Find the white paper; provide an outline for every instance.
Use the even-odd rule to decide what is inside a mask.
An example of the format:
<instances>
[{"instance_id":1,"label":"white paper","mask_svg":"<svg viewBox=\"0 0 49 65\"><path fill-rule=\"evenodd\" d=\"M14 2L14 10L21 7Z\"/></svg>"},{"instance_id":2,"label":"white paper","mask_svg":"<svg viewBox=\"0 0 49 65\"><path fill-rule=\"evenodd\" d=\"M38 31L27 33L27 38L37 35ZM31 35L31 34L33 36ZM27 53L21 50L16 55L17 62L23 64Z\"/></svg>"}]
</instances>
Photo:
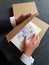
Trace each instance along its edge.
<instances>
[{"instance_id":1,"label":"white paper","mask_svg":"<svg viewBox=\"0 0 49 65\"><path fill-rule=\"evenodd\" d=\"M26 36L28 36L28 40L30 40L34 34L38 35L41 31L41 29L31 21L22 29L22 30L11 39L11 42L21 51L23 51L23 46L24 42L23 44L24 38Z\"/></svg>"}]
</instances>

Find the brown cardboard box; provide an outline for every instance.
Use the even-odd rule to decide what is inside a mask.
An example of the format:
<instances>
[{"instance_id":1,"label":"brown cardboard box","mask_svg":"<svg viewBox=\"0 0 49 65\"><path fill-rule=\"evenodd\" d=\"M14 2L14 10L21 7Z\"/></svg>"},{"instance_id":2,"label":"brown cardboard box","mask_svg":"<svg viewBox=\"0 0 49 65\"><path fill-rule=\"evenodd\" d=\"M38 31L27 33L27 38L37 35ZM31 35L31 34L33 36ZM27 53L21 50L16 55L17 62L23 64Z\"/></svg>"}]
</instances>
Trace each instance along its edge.
<instances>
[{"instance_id":1,"label":"brown cardboard box","mask_svg":"<svg viewBox=\"0 0 49 65\"><path fill-rule=\"evenodd\" d=\"M14 4L12 5L13 11L13 15L14 15L16 19L20 16L23 15L30 13L33 15L36 14L36 16L39 15L35 2L27 2L25 3Z\"/></svg>"},{"instance_id":2,"label":"brown cardboard box","mask_svg":"<svg viewBox=\"0 0 49 65\"><path fill-rule=\"evenodd\" d=\"M48 24L36 17L35 16L39 15L37 9L35 2L29 2L27 3L15 4L12 5L13 8L13 12L16 19L23 14L24 15L30 13L33 15L31 16L22 23L17 26L10 32L8 32L10 33L6 35L6 37L8 41L9 43L13 37L22 29L25 25L31 21L35 24L40 28L41 28L41 32L39 34L40 38L40 42L46 32L49 26ZM19 48L18 49L21 51ZM17 48L17 45L16 46Z\"/></svg>"},{"instance_id":3,"label":"brown cardboard box","mask_svg":"<svg viewBox=\"0 0 49 65\"><path fill-rule=\"evenodd\" d=\"M31 21L38 26L41 30L40 34L39 32L40 40L40 42L46 32L49 26L48 24L36 17L33 16L33 15L31 16L22 23L15 27L10 33L6 35L6 37L9 43L13 37L22 29L25 25ZM23 51L23 47L21 46L22 47L17 46L20 44L16 43L17 44L14 43L15 46L22 52Z\"/></svg>"},{"instance_id":4,"label":"brown cardboard box","mask_svg":"<svg viewBox=\"0 0 49 65\"><path fill-rule=\"evenodd\" d=\"M22 23L15 27L10 33L6 35L6 37L9 43L11 39L23 28L27 23L31 21L39 27L41 28L41 31L39 35L40 37L40 41L42 39L47 30L49 26L48 24L36 17L32 16L30 17Z\"/></svg>"},{"instance_id":5,"label":"brown cardboard box","mask_svg":"<svg viewBox=\"0 0 49 65\"><path fill-rule=\"evenodd\" d=\"M17 26L10 32L6 35L6 37L9 43L10 41L21 29L30 21L37 15L35 14L33 15L26 20L22 23Z\"/></svg>"}]
</instances>

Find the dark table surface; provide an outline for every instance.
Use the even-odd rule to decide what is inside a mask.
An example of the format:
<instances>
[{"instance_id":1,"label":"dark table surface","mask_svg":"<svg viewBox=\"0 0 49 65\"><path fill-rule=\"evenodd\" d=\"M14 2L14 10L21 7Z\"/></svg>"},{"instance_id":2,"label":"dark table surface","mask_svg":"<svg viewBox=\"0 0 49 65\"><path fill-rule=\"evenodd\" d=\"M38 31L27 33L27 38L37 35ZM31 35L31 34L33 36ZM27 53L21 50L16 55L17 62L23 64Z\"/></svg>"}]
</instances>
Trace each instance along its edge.
<instances>
[{"instance_id":1,"label":"dark table surface","mask_svg":"<svg viewBox=\"0 0 49 65\"><path fill-rule=\"evenodd\" d=\"M33 56L35 59L34 65L49 65L49 28L46 33L45 34L45 35L42 40L40 45L38 49L37 47L37 50L34 52ZM12 9L11 8L13 3L18 3L25 2L34 1L32 0L0 0L0 19L7 18L11 16L12 15L14 15L12 13ZM39 13L39 18L43 20L44 21L49 24L49 0L34 0L36 3ZM8 32L4 32L2 35L0 33L0 40L3 39L3 38L7 33Z\"/></svg>"}]
</instances>

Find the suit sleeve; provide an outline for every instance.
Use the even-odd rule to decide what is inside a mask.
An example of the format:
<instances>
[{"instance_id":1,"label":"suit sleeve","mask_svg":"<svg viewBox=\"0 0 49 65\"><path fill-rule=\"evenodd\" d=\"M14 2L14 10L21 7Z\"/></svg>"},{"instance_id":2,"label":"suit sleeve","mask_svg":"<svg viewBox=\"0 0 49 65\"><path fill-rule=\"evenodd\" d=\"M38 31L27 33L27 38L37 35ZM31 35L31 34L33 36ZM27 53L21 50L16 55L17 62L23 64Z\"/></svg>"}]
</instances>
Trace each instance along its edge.
<instances>
[{"instance_id":1,"label":"suit sleeve","mask_svg":"<svg viewBox=\"0 0 49 65\"><path fill-rule=\"evenodd\" d=\"M0 65L4 65L4 64L7 65L8 64L8 65L12 65L12 63L7 60L6 56L3 54L3 52L0 50ZM18 64L18 65L26 65L20 61L20 64ZM3 60L5 60L3 61ZM2 59L1 59L2 58ZM17 64L16 65L17 65Z\"/></svg>"},{"instance_id":2,"label":"suit sleeve","mask_svg":"<svg viewBox=\"0 0 49 65\"><path fill-rule=\"evenodd\" d=\"M12 26L10 22L10 19L1 19L0 22L0 33L4 32L5 31L13 29L12 28Z\"/></svg>"},{"instance_id":3,"label":"suit sleeve","mask_svg":"<svg viewBox=\"0 0 49 65\"><path fill-rule=\"evenodd\" d=\"M5 38L1 40L0 42L0 44L1 42L0 47L1 45L0 50L4 53L2 54L6 57L2 58L2 60L5 60L5 64L4 62L5 65L7 60L8 61L13 65L25 65L20 59L20 58L22 54L23 53L19 53L21 52L16 48L15 47L11 42L9 43L8 43L6 38ZM7 58L6 60L4 59ZM3 57L3 56L2 55L2 57Z\"/></svg>"},{"instance_id":4,"label":"suit sleeve","mask_svg":"<svg viewBox=\"0 0 49 65\"><path fill-rule=\"evenodd\" d=\"M0 51L0 65L5 65L3 64L8 65L6 64L11 65L13 64L9 62L1 50Z\"/></svg>"}]
</instances>

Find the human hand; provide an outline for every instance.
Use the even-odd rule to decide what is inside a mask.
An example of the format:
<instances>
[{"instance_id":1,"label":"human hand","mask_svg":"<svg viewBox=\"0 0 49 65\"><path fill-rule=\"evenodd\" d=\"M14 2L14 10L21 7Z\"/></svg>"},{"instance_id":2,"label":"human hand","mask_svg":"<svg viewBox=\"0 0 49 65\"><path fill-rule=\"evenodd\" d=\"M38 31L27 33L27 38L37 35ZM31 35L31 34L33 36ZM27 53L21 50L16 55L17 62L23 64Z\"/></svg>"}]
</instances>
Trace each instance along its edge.
<instances>
[{"instance_id":1,"label":"human hand","mask_svg":"<svg viewBox=\"0 0 49 65\"><path fill-rule=\"evenodd\" d=\"M38 35L34 35L30 41L28 41L28 37L25 37L24 44L24 54L25 54L30 57L34 51L39 45L40 42L39 37Z\"/></svg>"},{"instance_id":2,"label":"human hand","mask_svg":"<svg viewBox=\"0 0 49 65\"><path fill-rule=\"evenodd\" d=\"M19 17L18 18L17 20L16 18L16 23L18 24L22 22L27 19L27 18L31 16L31 14L25 14L27 15L22 15Z\"/></svg>"}]
</instances>

